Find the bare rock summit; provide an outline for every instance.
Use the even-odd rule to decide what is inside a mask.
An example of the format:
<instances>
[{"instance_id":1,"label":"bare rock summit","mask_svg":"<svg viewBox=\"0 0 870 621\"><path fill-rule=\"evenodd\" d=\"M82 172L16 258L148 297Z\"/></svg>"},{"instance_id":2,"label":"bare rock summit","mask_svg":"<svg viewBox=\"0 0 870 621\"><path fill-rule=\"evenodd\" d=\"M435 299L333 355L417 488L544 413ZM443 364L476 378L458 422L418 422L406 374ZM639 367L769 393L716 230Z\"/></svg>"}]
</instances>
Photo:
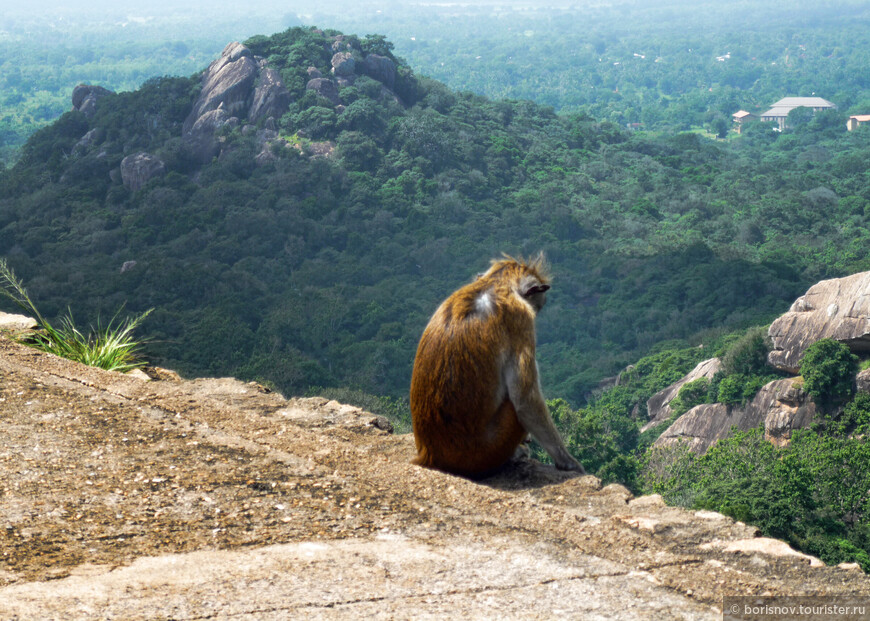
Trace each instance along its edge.
<instances>
[{"instance_id":1,"label":"bare rock summit","mask_svg":"<svg viewBox=\"0 0 870 621\"><path fill-rule=\"evenodd\" d=\"M183 125L183 135L197 161L206 162L221 152L221 143L215 136L215 132L226 125L237 126L243 122L256 123L269 118L280 118L288 108L291 98L278 72L267 66L265 60L254 56L250 49L238 42L232 42L226 46L219 58L212 62L203 74L201 92Z\"/></svg>"}]
</instances>

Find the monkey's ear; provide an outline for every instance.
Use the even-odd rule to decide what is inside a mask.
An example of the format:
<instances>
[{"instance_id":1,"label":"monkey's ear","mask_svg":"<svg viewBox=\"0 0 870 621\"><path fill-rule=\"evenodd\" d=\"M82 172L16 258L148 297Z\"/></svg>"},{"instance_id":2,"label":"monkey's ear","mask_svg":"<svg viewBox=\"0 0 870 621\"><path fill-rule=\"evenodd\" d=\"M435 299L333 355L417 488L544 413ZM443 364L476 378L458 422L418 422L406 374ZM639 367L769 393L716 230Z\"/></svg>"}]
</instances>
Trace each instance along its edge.
<instances>
[{"instance_id":1,"label":"monkey's ear","mask_svg":"<svg viewBox=\"0 0 870 621\"><path fill-rule=\"evenodd\" d=\"M550 285L538 283L528 287L523 293L524 297L527 297L536 294L545 292L551 288Z\"/></svg>"}]
</instances>

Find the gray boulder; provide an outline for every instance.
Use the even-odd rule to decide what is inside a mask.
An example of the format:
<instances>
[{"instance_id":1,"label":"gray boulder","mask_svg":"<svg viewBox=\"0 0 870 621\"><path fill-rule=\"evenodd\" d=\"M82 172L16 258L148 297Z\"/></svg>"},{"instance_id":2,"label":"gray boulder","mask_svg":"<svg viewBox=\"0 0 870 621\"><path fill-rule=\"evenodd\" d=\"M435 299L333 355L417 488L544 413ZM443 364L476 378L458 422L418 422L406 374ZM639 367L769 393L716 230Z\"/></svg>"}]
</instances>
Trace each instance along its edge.
<instances>
[{"instance_id":1,"label":"gray boulder","mask_svg":"<svg viewBox=\"0 0 870 621\"><path fill-rule=\"evenodd\" d=\"M332 72L335 76L347 77L355 75L355 60L352 53L348 52L340 52L335 54L334 54L331 60Z\"/></svg>"},{"instance_id":2,"label":"gray boulder","mask_svg":"<svg viewBox=\"0 0 870 621\"><path fill-rule=\"evenodd\" d=\"M388 88L392 89L395 83L396 71L395 63L389 58L375 54L370 54L363 60L363 70L365 74L385 84Z\"/></svg>"},{"instance_id":3,"label":"gray boulder","mask_svg":"<svg viewBox=\"0 0 870 621\"><path fill-rule=\"evenodd\" d=\"M230 116L245 115L255 82L259 73L258 65L249 49L240 43L234 42L227 45L221 56L209 65L203 76L201 93L184 123L183 130L185 134L190 133L196 123L205 113L222 108Z\"/></svg>"},{"instance_id":4,"label":"gray boulder","mask_svg":"<svg viewBox=\"0 0 870 621\"><path fill-rule=\"evenodd\" d=\"M221 107L215 110L208 111L198 118L185 136L189 152L194 160L200 163L206 163L219 154L221 149L220 143L215 135L216 130L228 124L233 125L238 124L238 118L229 116L225 109Z\"/></svg>"},{"instance_id":5,"label":"gray boulder","mask_svg":"<svg viewBox=\"0 0 870 621\"><path fill-rule=\"evenodd\" d=\"M165 168L163 161L156 157L145 152L141 152L136 154L125 157L121 162L120 167L120 172L123 185L129 190L134 191L141 189L147 182L157 176L164 174Z\"/></svg>"},{"instance_id":6,"label":"gray boulder","mask_svg":"<svg viewBox=\"0 0 870 621\"><path fill-rule=\"evenodd\" d=\"M870 369L865 369L857 374L856 378L856 382L857 390L864 392L870 393Z\"/></svg>"},{"instance_id":7,"label":"gray boulder","mask_svg":"<svg viewBox=\"0 0 870 621\"><path fill-rule=\"evenodd\" d=\"M321 72L314 66L309 66L307 72L309 79L314 79L323 77Z\"/></svg>"},{"instance_id":8,"label":"gray boulder","mask_svg":"<svg viewBox=\"0 0 870 621\"><path fill-rule=\"evenodd\" d=\"M717 358L712 358L701 362L685 376L673 384L653 395L647 402L649 421L642 429L642 432L669 419L673 412L669 404L678 394L683 385L703 377L711 380L721 367L721 361Z\"/></svg>"},{"instance_id":9,"label":"gray boulder","mask_svg":"<svg viewBox=\"0 0 870 621\"><path fill-rule=\"evenodd\" d=\"M679 417L655 442L653 446L670 446L686 442L693 452L703 453L718 440L731 436L733 428L746 431L763 423L767 440L778 446L788 445L792 430L809 426L816 413L816 407L811 398L803 391L801 379L787 378L768 383L758 393L753 400L744 406L734 407L719 403L698 405Z\"/></svg>"},{"instance_id":10,"label":"gray boulder","mask_svg":"<svg viewBox=\"0 0 870 621\"><path fill-rule=\"evenodd\" d=\"M820 339L831 338L847 344L853 352L870 351L870 272L864 272L841 278L822 281L812 286L807 292L793 303L789 311L774 321L769 330L769 334L773 342L773 348L768 357L769 363L775 367L795 374L799 373L800 362L807 347Z\"/></svg>"},{"instance_id":11,"label":"gray boulder","mask_svg":"<svg viewBox=\"0 0 870 621\"><path fill-rule=\"evenodd\" d=\"M100 86L80 84L73 89L72 98L72 103L73 109L83 113L86 117L91 118L94 114L96 110L96 102L107 95L114 94L113 92Z\"/></svg>"},{"instance_id":12,"label":"gray boulder","mask_svg":"<svg viewBox=\"0 0 870 621\"><path fill-rule=\"evenodd\" d=\"M262 119L270 117L280 118L286 112L291 101L291 95L284 85L279 73L271 68L265 67L260 70L256 86L252 94L248 115L248 120L255 123Z\"/></svg>"},{"instance_id":13,"label":"gray boulder","mask_svg":"<svg viewBox=\"0 0 870 621\"><path fill-rule=\"evenodd\" d=\"M333 42L329 48L334 52L348 51L355 50L359 50L359 45L357 40L346 35L337 35L333 38Z\"/></svg>"},{"instance_id":14,"label":"gray boulder","mask_svg":"<svg viewBox=\"0 0 870 621\"><path fill-rule=\"evenodd\" d=\"M325 78L315 78L306 83L306 89L315 91L319 95L327 99L335 105L340 105L340 98L336 84L332 80Z\"/></svg>"},{"instance_id":15,"label":"gray boulder","mask_svg":"<svg viewBox=\"0 0 870 621\"><path fill-rule=\"evenodd\" d=\"M73 148L73 153L80 154L86 152L92 147L102 142L104 135L104 131L99 128L95 128L88 131L76 144Z\"/></svg>"}]
</instances>

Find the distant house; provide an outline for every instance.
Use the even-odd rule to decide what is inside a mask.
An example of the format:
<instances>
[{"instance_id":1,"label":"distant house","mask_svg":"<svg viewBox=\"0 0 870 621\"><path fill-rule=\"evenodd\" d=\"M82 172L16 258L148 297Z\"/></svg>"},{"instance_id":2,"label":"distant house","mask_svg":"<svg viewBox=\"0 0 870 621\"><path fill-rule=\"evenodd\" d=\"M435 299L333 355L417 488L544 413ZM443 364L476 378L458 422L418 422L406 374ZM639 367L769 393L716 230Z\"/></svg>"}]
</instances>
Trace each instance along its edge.
<instances>
[{"instance_id":1,"label":"distant house","mask_svg":"<svg viewBox=\"0 0 870 621\"><path fill-rule=\"evenodd\" d=\"M743 124L748 122L757 120L758 117L745 110L740 110L732 115L732 119L737 125L737 132L741 133L742 128Z\"/></svg>"},{"instance_id":2,"label":"distant house","mask_svg":"<svg viewBox=\"0 0 870 621\"><path fill-rule=\"evenodd\" d=\"M870 115L852 115L847 122L847 127L848 131L853 131L859 126L866 123L870 123Z\"/></svg>"},{"instance_id":3,"label":"distant house","mask_svg":"<svg viewBox=\"0 0 870 621\"><path fill-rule=\"evenodd\" d=\"M836 105L820 97L786 97L773 104L772 108L761 115L761 121L776 122L781 130L785 129L787 125L787 118L789 113L796 108L803 107L810 108L815 112L827 109L836 109Z\"/></svg>"}]
</instances>

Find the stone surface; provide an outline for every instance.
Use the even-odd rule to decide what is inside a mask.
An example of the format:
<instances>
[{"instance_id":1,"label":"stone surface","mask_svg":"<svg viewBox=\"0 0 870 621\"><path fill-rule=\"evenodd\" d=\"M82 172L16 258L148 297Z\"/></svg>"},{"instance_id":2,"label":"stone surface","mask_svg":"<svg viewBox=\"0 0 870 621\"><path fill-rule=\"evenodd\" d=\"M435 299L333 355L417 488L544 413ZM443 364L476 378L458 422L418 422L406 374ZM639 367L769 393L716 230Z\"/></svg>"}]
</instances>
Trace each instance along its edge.
<instances>
[{"instance_id":1,"label":"stone surface","mask_svg":"<svg viewBox=\"0 0 870 621\"><path fill-rule=\"evenodd\" d=\"M864 370L859 372L856 377L856 382L857 390L870 393L870 368Z\"/></svg>"},{"instance_id":2,"label":"stone surface","mask_svg":"<svg viewBox=\"0 0 870 621\"><path fill-rule=\"evenodd\" d=\"M83 113L86 117L91 118L96 111L96 102L107 95L113 94L113 92L103 87L92 85L80 84L73 89L72 98L72 103L73 109Z\"/></svg>"},{"instance_id":3,"label":"stone surface","mask_svg":"<svg viewBox=\"0 0 870 621\"><path fill-rule=\"evenodd\" d=\"M144 369L154 382L87 367L30 349L0 337L0 608L0 619L172 618L311 619L340 618L464 618L721 619L722 595L870 595L870 580L860 571L821 566L777 542L756 544L757 529L712 512L695 513L664 505L658 497L634 499L621 485L604 486L594 476L573 476L527 459L514 462L494 477L476 482L413 466L413 437L391 435L369 423L375 416L328 400L288 400L256 384L226 378L189 381L157 369Z\"/></svg>"},{"instance_id":4,"label":"stone surface","mask_svg":"<svg viewBox=\"0 0 870 621\"><path fill-rule=\"evenodd\" d=\"M76 144L73 148L74 153L80 154L86 152L94 146L102 142L104 134L103 130L99 128L95 128L88 131Z\"/></svg>"},{"instance_id":5,"label":"stone surface","mask_svg":"<svg viewBox=\"0 0 870 621\"><path fill-rule=\"evenodd\" d=\"M284 85L277 71L269 67L265 67L260 70L256 86L251 96L251 101L248 113L248 120L255 123L259 121L270 117L279 118L286 112L291 101L291 95Z\"/></svg>"},{"instance_id":6,"label":"stone surface","mask_svg":"<svg viewBox=\"0 0 870 621\"><path fill-rule=\"evenodd\" d=\"M647 402L648 415L650 420L642 429L642 432L669 419L673 413L669 403L678 395L680 388L687 383L703 377L711 379L721 367L721 361L717 358L712 358L701 362L685 376L673 384L653 395Z\"/></svg>"},{"instance_id":7,"label":"stone surface","mask_svg":"<svg viewBox=\"0 0 870 621\"><path fill-rule=\"evenodd\" d=\"M228 117L244 114L248 106L248 101L259 73L259 68L249 49L240 43L232 42L226 46L219 58L212 62L203 74L202 87L200 94L183 126L183 133L189 134L200 117L206 113L222 108Z\"/></svg>"},{"instance_id":8,"label":"stone surface","mask_svg":"<svg viewBox=\"0 0 870 621\"><path fill-rule=\"evenodd\" d=\"M807 292L793 303L789 311L773 322L768 332L773 342L773 348L768 357L769 364L797 375L804 350L813 343L824 338L832 338L845 343L854 351L870 352L870 272L864 272L841 278L822 281L812 286Z\"/></svg>"},{"instance_id":9,"label":"stone surface","mask_svg":"<svg viewBox=\"0 0 870 621\"><path fill-rule=\"evenodd\" d=\"M146 152L141 152L127 156L121 161L120 168L120 172L123 185L129 190L134 191L141 189L146 183L155 177L164 174L165 170L165 166L162 160Z\"/></svg>"},{"instance_id":10,"label":"stone surface","mask_svg":"<svg viewBox=\"0 0 870 621\"><path fill-rule=\"evenodd\" d=\"M698 405L679 417L655 442L654 446L671 446L681 443L687 443L692 451L703 453L716 441L731 436L732 426L744 432L763 423L765 428L765 438L779 446L787 444L790 439L792 430L808 426L815 416L816 407L809 396L801 389L802 381L798 378L787 378L766 384L749 403L743 406L729 406L719 403Z\"/></svg>"},{"instance_id":11,"label":"stone surface","mask_svg":"<svg viewBox=\"0 0 870 621\"><path fill-rule=\"evenodd\" d=\"M221 154L223 140L215 134L222 126L237 127L245 120L250 124L268 123L270 119L279 118L286 112L292 98L282 81L279 72L269 67L264 59L254 57L249 49L239 42L232 42L226 46L220 57L210 64L203 74L201 92L183 126L183 134L192 158L202 164Z\"/></svg>"},{"instance_id":12,"label":"stone surface","mask_svg":"<svg viewBox=\"0 0 870 621\"><path fill-rule=\"evenodd\" d=\"M341 104L336 84L331 80L327 78L315 78L308 81L306 88L314 91L319 95L327 99L335 105Z\"/></svg>"},{"instance_id":13,"label":"stone surface","mask_svg":"<svg viewBox=\"0 0 870 621\"><path fill-rule=\"evenodd\" d=\"M36 328L38 324L36 320L27 316L7 313L0 311L0 331L17 332L25 332Z\"/></svg>"},{"instance_id":14,"label":"stone surface","mask_svg":"<svg viewBox=\"0 0 870 621\"><path fill-rule=\"evenodd\" d=\"M716 541L700 545L703 549L718 548L725 552L750 554L759 553L770 556L779 557L793 557L805 560L811 567L820 567L825 565L818 558L796 551L785 542L770 538L759 537L755 538L732 541Z\"/></svg>"},{"instance_id":15,"label":"stone surface","mask_svg":"<svg viewBox=\"0 0 870 621\"><path fill-rule=\"evenodd\" d=\"M392 89L395 83L396 71L395 63L389 58L375 54L370 54L364 58L363 67L363 71L369 76L385 84L388 88Z\"/></svg>"},{"instance_id":16,"label":"stone surface","mask_svg":"<svg viewBox=\"0 0 870 621\"><path fill-rule=\"evenodd\" d=\"M331 60L332 74L336 76L347 77L355 75L355 60L353 54L350 52L339 52L334 54Z\"/></svg>"}]
</instances>

